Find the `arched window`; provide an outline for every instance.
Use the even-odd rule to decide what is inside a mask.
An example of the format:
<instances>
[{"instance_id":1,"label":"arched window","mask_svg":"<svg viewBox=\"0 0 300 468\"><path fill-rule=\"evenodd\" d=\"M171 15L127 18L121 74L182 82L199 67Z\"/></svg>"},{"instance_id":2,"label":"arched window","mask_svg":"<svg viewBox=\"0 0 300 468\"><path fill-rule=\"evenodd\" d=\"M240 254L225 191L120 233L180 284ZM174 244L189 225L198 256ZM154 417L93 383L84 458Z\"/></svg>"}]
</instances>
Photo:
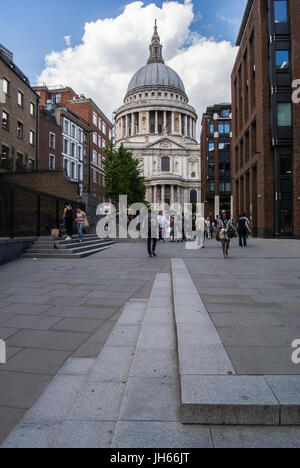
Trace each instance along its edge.
<instances>
[{"instance_id":1,"label":"arched window","mask_svg":"<svg viewBox=\"0 0 300 468\"><path fill-rule=\"evenodd\" d=\"M196 178L196 173L194 172L191 173L191 178Z\"/></svg>"},{"instance_id":2,"label":"arched window","mask_svg":"<svg viewBox=\"0 0 300 468\"><path fill-rule=\"evenodd\" d=\"M161 160L161 171L164 172L170 172L170 158L166 156L167 157L162 157Z\"/></svg>"},{"instance_id":3,"label":"arched window","mask_svg":"<svg viewBox=\"0 0 300 468\"><path fill-rule=\"evenodd\" d=\"M198 198L197 195L197 191L194 189L192 189L190 193L190 203L197 203Z\"/></svg>"}]
</instances>

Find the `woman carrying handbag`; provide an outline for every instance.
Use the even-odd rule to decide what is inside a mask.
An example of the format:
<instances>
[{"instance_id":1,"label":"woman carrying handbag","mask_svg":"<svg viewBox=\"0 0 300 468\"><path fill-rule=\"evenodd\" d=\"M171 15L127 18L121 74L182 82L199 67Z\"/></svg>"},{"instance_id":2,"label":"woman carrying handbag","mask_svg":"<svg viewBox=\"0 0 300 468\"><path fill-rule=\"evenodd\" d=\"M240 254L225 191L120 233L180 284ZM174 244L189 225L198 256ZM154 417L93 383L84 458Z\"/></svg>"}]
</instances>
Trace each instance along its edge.
<instances>
[{"instance_id":1,"label":"woman carrying handbag","mask_svg":"<svg viewBox=\"0 0 300 468\"><path fill-rule=\"evenodd\" d=\"M85 212L80 209L82 208L77 208L76 213L77 213L76 218L77 228L79 236L79 241L82 242L84 237L83 230L83 229L88 227L89 225L86 214Z\"/></svg>"}]
</instances>

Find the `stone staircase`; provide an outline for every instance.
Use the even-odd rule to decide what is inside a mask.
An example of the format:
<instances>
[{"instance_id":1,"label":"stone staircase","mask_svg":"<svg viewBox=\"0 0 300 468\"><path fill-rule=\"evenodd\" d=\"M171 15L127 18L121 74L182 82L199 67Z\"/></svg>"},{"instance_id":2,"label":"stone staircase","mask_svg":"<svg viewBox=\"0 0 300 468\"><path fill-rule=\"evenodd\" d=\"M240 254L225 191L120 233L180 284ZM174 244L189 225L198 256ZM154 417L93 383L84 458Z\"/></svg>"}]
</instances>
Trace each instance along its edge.
<instances>
[{"instance_id":1,"label":"stone staircase","mask_svg":"<svg viewBox=\"0 0 300 468\"><path fill-rule=\"evenodd\" d=\"M97 359L69 359L36 403L4 443L3 448L75 447L80 448L173 448L212 447L210 425L252 425L259 426L300 425L300 376L252 376L236 375L225 349L207 312L182 259L172 259L172 273L157 273L150 299L133 299L127 303L111 335Z\"/></svg>"},{"instance_id":2,"label":"stone staircase","mask_svg":"<svg viewBox=\"0 0 300 468\"><path fill-rule=\"evenodd\" d=\"M82 242L79 242L79 237L75 236L69 241L44 237L37 240L33 244L23 255L24 258L83 258L100 252L110 247L114 242L108 239L99 239L96 235L90 234L85 236Z\"/></svg>"}]
</instances>

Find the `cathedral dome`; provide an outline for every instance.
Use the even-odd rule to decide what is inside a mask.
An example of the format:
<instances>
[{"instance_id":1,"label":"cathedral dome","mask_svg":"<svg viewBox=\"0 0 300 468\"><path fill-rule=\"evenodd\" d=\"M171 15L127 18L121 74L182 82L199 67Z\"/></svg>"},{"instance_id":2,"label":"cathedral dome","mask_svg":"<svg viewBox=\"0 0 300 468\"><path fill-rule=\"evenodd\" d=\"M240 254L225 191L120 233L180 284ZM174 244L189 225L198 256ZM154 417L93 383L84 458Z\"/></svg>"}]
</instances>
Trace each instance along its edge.
<instances>
[{"instance_id":1,"label":"cathedral dome","mask_svg":"<svg viewBox=\"0 0 300 468\"><path fill-rule=\"evenodd\" d=\"M174 89L174 91L178 91L185 94L185 90L184 85L181 79L177 73L171 68L161 62L151 62L146 65L136 72L130 82L128 87L127 94L131 93L140 88L149 87L165 87Z\"/></svg>"},{"instance_id":2,"label":"cathedral dome","mask_svg":"<svg viewBox=\"0 0 300 468\"><path fill-rule=\"evenodd\" d=\"M150 52L150 56L146 65L136 72L130 81L127 92L127 96L132 93L142 88L157 87L170 88L177 92L183 93L186 96L183 82L177 73L171 68L165 65L162 53L162 46L160 42L160 38L157 31L157 24L155 20L154 34L149 48Z\"/></svg>"}]
</instances>

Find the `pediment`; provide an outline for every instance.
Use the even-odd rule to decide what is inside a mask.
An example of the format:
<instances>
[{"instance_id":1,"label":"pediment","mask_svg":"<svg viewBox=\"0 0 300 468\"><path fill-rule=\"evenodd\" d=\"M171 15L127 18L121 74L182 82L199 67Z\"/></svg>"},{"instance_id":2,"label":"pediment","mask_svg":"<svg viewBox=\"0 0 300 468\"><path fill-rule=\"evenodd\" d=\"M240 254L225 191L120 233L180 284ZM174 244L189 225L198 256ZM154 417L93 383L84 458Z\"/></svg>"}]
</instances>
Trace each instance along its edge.
<instances>
[{"instance_id":1,"label":"pediment","mask_svg":"<svg viewBox=\"0 0 300 468\"><path fill-rule=\"evenodd\" d=\"M175 141L170 138L162 138L154 142L150 143L145 147L146 149L163 150L174 150L178 149L182 150L182 149L186 150L186 146Z\"/></svg>"}]
</instances>

